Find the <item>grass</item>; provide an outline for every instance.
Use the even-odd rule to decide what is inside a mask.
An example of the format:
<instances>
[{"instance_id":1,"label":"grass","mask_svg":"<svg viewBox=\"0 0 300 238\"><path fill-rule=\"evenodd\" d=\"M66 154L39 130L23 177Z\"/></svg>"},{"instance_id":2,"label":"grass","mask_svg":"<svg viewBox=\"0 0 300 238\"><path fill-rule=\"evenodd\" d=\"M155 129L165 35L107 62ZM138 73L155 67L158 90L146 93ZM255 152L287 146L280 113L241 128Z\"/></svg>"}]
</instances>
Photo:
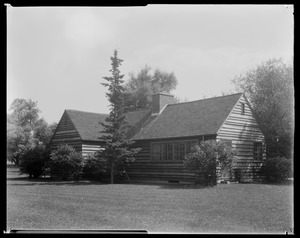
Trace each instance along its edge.
<instances>
[{"instance_id":1,"label":"grass","mask_svg":"<svg viewBox=\"0 0 300 238\"><path fill-rule=\"evenodd\" d=\"M101 184L84 182L60 181L51 181L47 179L30 179L19 175L18 169L9 166L7 170L7 228L17 229L144 229L149 232L195 233L279 233L283 234L293 228L293 185L240 184L224 184L206 188L178 185L159 185Z\"/></svg>"}]
</instances>

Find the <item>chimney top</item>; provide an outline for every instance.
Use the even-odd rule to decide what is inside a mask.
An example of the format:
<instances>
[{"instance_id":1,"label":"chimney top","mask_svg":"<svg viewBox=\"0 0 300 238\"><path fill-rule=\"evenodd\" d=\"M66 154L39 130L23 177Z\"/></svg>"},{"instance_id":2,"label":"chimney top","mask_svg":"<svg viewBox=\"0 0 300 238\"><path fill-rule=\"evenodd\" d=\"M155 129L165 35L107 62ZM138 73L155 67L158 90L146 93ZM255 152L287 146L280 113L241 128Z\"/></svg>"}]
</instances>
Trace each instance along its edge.
<instances>
[{"instance_id":1,"label":"chimney top","mask_svg":"<svg viewBox=\"0 0 300 238\"><path fill-rule=\"evenodd\" d=\"M154 95L159 95L157 94L161 95L164 95L173 97L175 96L165 91L161 91L163 92L158 92L151 94Z\"/></svg>"},{"instance_id":2,"label":"chimney top","mask_svg":"<svg viewBox=\"0 0 300 238\"><path fill-rule=\"evenodd\" d=\"M157 92L159 93L154 93L152 96L152 114L159 114L164 107L168 104L173 104L174 102L174 95L171 94L166 92Z\"/></svg>"}]
</instances>

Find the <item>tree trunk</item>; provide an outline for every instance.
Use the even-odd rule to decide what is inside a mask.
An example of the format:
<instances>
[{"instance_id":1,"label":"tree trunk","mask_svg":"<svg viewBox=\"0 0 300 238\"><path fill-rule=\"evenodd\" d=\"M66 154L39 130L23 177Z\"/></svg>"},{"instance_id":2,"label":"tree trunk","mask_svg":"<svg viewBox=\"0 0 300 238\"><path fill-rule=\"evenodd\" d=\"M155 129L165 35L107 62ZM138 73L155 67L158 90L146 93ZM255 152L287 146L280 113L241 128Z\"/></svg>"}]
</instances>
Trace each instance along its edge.
<instances>
[{"instance_id":1,"label":"tree trunk","mask_svg":"<svg viewBox=\"0 0 300 238\"><path fill-rule=\"evenodd\" d=\"M111 172L111 184L114 184L114 163L112 163Z\"/></svg>"}]
</instances>

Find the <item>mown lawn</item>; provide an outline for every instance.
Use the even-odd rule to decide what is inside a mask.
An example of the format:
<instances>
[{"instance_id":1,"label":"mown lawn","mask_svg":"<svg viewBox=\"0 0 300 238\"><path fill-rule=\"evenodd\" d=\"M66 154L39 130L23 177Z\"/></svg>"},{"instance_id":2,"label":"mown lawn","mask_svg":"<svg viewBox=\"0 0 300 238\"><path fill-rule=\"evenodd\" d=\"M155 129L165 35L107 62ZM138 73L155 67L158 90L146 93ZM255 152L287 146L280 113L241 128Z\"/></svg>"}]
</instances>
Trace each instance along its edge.
<instances>
[{"instance_id":1,"label":"mown lawn","mask_svg":"<svg viewBox=\"0 0 300 238\"><path fill-rule=\"evenodd\" d=\"M7 178L7 228L18 229L144 229L151 233L157 232L162 233L168 232L177 233L277 233L283 234L293 228L293 185L240 184L224 184L206 188L178 185L130 185L124 184L106 185L83 182L76 182L50 181L46 179L29 179L24 176L20 176L17 169L8 167Z\"/></svg>"}]
</instances>

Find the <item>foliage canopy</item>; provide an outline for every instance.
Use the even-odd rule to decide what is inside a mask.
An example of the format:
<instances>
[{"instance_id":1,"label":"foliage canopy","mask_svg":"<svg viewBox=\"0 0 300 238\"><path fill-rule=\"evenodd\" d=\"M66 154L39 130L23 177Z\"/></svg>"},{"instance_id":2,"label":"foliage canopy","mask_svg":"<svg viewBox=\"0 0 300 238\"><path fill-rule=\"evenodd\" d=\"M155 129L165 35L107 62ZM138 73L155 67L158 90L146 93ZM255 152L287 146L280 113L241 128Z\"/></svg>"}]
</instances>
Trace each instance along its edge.
<instances>
[{"instance_id":1,"label":"foliage canopy","mask_svg":"<svg viewBox=\"0 0 300 238\"><path fill-rule=\"evenodd\" d=\"M133 111L151 108L152 106L152 94L163 91L168 93L176 88L177 84L177 80L173 72L171 73L166 72L159 69L155 69L153 73L151 71L151 67L146 65L136 76L132 72L130 75L129 81L125 84L124 89L124 105L125 111Z\"/></svg>"},{"instance_id":2,"label":"foliage canopy","mask_svg":"<svg viewBox=\"0 0 300 238\"><path fill-rule=\"evenodd\" d=\"M40 110L38 109L37 102L30 100L32 99L27 100L18 98L14 100L10 107L11 113L7 115L7 159L18 165L18 156L19 152L22 153L22 148L29 148L37 146L41 144L46 146L48 145L56 127L57 123L53 123L49 125L44 119L39 117Z\"/></svg>"},{"instance_id":3,"label":"foliage canopy","mask_svg":"<svg viewBox=\"0 0 300 238\"><path fill-rule=\"evenodd\" d=\"M280 156L291 158L293 150L294 118L294 98L293 75L293 66L286 64L280 59L270 59L242 75L238 76L233 79L237 91L243 91L247 98L248 98L253 110L254 115L262 131L265 136L267 148L267 156L270 158Z\"/></svg>"}]
</instances>

